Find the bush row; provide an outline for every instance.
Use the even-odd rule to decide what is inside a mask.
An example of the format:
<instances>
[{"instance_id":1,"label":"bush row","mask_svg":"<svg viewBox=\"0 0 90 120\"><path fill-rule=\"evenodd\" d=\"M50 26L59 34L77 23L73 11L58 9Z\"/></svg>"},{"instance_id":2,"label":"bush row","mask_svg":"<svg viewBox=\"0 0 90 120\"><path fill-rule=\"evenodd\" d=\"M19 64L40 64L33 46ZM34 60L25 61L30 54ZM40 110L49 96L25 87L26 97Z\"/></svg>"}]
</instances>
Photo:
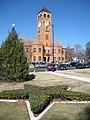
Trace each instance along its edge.
<instances>
[{"instance_id":1,"label":"bush row","mask_svg":"<svg viewBox=\"0 0 90 120\"><path fill-rule=\"evenodd\" d=\"M44 110L49 103L54 99L62 98L60 99L65 100L82 100L80 101L85 100L83 101L87 100L90 100L90 94L83 93L81 92L67 91L68 86L55 86L51 87L53 86L46 87L42 87L29 85L25 85L25 88L28 90L29 94L29 98L31 106L31 110L35 113L39 113Z\"/></svg>"},{"instance_id":2,"label":"bush row","mask_svg":"<svg viewBox=\"0 0 90 120\"><path fill-rule=\"evenodd\" d=\"M35 93L29 93L29 98L31 106L31 110L35 113L37 114L43 111L50 102L52 99L50 95L43 93L37 93L39 94Z\"/></svg>"},{"instance_id":3,"label":"bush row","mask_svg":"<svg viewBox=\"0 0 90 120\"><path fill-rule=\"evenodd\" d=\"M68 85L64 85L56 86L52 86L42 87L34 85L26 84L24 86L25 90L26 90L30 93L43 93L41 92L45 93L49 92L48 93L50 92L51 93L56 93L57 91L66 90L68 89Z\"/></svg>"},{"instance_id":4,"label":"bush row","mask_svg":"<svg viewBox=\"0 0 90 120\"><path fill-rule=\"evenodd\" d=\"M29 98L31 106L31 110L35 113L39 113L44 110L49 103L54 99L62 98L60 99L64 100L78 100L82 101L83 99L83 101L88 100L89 102L90 98L90 94L83 93L81 92L67 91L68 86L67 85L61 86L57 86L41 87L33 85L30 85L28 84L24 86L26 88L22 90L12 90L0 92L0 99L24 99Z\"/></svg>"},{"instance_id":5,"label":"bush row","mask_svg":"<svg viewBox=\"0 0 90 120\"><path fill-rule=\"evenodd\" d=\"M29 98L29 95L27 91L23 89L18 89L20 90L11 90L0 92L0 99L22 99Z\"/></svg>"},{"instance_id":6,"label":"bush row","mask_svg":"<svg viewBox=\"0 0 90 120\"><path fill-rule=\"evenodd\" d=\"M90 94L83 93L81 92L67 91L59 91L53 94L50 94L50 97L51 95L53 99L60 98L63 100L72 100L70 101L75 100L83 101L81 100L86 101L86 100L89 101L90 99Z\"/></svg>"},{"instance_id":7,"label":"bush row","mask_svg":"<svg viewBox=\"0 0 90 120\"><path fill-rule=\"evenodd\" d=\"M30 93L29 96L31 106L31 110L35 113L39 113L43 111L50 102L54 99L62 98L60 99L65 100L78 100L83 101L81 100L85 101L88 100L89 102L90 98L90 94L80 93L80 92L66 91L61 91L57 92L52 94L53 93L37 93L39 94L35 93Z\"/></svg>"}]
</instances>

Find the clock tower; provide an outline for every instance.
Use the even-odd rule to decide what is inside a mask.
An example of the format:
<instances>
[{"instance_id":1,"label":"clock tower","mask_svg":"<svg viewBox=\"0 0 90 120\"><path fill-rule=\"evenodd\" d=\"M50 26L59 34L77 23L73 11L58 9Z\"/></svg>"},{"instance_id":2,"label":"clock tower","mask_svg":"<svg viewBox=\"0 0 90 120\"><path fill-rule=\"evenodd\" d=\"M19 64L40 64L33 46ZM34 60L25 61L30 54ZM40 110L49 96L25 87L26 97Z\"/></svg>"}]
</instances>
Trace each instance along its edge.
<instances>
[{"instance_id":1,"label":"clock tower","mask_svg":"<svg viewBox=\"0 0 90 120\"><path fill-rule=\"evenodd\" d=\"M43 44L45 46L51 46L52 40L52 28L51 23L52 25L51 20L51 15L50 11L48 11L44 6L39 13L37 15L37 40Z\"/></svg>"}]
</instances>

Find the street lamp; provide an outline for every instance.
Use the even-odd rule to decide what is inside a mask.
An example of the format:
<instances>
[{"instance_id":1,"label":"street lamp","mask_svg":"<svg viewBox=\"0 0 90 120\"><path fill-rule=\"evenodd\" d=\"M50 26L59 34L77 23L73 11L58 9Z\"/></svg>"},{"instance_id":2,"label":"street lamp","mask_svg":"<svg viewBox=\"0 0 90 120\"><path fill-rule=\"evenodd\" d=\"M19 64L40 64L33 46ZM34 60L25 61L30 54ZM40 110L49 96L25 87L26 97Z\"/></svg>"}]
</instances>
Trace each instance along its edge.
<instances>
[{"instance_id":1,"label":"street lamp","mask_svg":"<svg viewBox=\"0 0 90 120\"><path fill-rule=\"evenodd\" d=\"M52 28L52 49L53 47L52 52L53 60L52 61L54 64L54 24L50 24L46 27L51 26Z\"/></svg>"}]
</instances>

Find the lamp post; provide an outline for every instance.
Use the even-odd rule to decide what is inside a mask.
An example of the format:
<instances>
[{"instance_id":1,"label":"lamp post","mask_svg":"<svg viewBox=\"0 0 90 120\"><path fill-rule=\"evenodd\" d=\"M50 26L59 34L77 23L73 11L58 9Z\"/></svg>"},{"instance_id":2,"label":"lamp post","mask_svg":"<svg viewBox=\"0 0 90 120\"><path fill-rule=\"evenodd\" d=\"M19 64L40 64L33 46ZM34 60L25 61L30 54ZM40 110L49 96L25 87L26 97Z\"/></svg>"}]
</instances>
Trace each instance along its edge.
<instances>
[{"instance_id":1,"label":"lamp post","mask_svg":"<svg viewBox=\"0 0 90 120\"><path fill-rule=\"evenodd\" d=\"M54 25L52 23L52 35L53 47L52 54L53 52L52 56L53 54L53 64L54 62Z\"/></svg>"},{"instance_id":2,"label":"lamp post","mask_svg":"<svg viewBox=\"0 0 90 120\"><path fill-rule=\"evenodd\" d=\"M51 26L52 28L52 57L53 57L52 61L54 64L54 24L50 24L46 27Z\"/></svg>"}]
</instances>

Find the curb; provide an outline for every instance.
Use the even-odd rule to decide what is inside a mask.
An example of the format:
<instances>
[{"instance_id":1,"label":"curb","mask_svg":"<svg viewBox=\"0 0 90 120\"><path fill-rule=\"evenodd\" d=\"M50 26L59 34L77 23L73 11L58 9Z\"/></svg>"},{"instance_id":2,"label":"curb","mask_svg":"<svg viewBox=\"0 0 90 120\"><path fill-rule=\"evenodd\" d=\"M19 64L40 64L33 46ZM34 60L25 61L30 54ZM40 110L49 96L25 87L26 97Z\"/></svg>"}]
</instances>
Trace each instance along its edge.
<instances>
[{"instance_id":1,"label":"curb","mask_svg":"<svg viewBox=\"0 0 90 120\"><path fill-rule=\"evenodd\" d=\"M19 100L10 100L4 99L0 99L0 102L17 102Z\"/></svg>"}]
</instances>

